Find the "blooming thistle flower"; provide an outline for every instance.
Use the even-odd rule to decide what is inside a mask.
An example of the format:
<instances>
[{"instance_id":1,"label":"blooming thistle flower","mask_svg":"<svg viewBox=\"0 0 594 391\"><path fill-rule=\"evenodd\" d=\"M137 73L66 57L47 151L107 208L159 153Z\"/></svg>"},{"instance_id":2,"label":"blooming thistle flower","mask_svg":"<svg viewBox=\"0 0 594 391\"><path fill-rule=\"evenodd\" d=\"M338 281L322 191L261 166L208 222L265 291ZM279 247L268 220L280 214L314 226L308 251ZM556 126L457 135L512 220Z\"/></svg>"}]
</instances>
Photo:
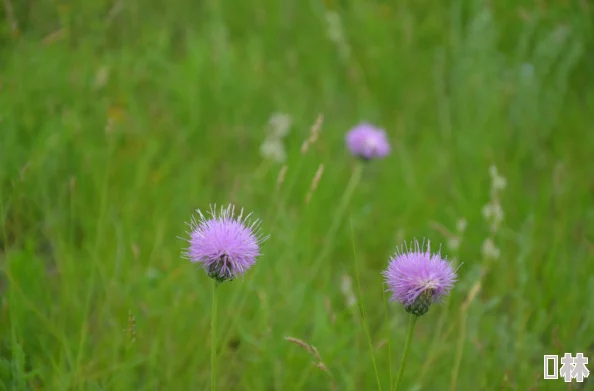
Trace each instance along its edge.
<instances>
[{"instance_id":1,"label":"blooming thistle flower","mask_svg":"<svg viewBox=\"0 0 594 391\"><path fill-rule=\"evenodd\" d=\"M365 160L367 160L383 158L389 154L391 150L385 131L367 123L362 123L348 132L346 136L346 143L348 148L352 154Z\"/></svg>"},{"instance_id":2,"label":"blooming thistle flower","mask_svg":"<svg viewBox=\"0 0 594 391\"><path fill-rule=\"evenodd\" d=\"M389 289L393 294L391 300L396 300L403 304L407 312L417 316L425 314L429 309L430 305L436 302L449 293L457 279L456 271L448 261L442 258L439 252L431 254L429 241L425 251L415 239L414 248L402 250L398 249L390 261L388 268L383 273Z\"/></svg>"},{"instance_id":3,"label":"blooming thistle flower","mask_svg":"<svg viewBox=\"0 0 594 391\"><path fill-rule=\"evenodd\" d=\"M219 282L230 281L243 274L255 263L257 257L261 255L259 246L269 237L262 237L260 230L260 220L251 218L251 214L243 216L243 208L237 217L235 213L235 207L230 205L222 208L217 214L216 207L211 207L210 214L208 218L198 209L198 220L194 216L189 224L191 228L189 246L184 255L193 263L200 263L205 269L208 276Z\"/></svg>"}]
</instances>

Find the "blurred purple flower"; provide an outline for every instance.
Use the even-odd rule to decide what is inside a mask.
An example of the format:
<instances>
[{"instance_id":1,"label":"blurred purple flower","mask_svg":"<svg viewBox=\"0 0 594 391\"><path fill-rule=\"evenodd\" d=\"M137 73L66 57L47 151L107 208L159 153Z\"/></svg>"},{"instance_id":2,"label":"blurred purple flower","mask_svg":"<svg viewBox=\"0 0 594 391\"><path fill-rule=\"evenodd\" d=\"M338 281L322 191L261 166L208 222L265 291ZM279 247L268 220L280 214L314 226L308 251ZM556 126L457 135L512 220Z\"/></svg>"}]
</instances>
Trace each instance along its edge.
<instances>
[{"instance_id":1,"label":"blurred purple flower","mask_svg":"<svg viewBox=\"0 0 594 391\"><path fill-rule=\"evenodd\" d=\"M260 221L256 219L251 219L251 214L243 216L243 210L236 216L234 206L230 205L222 209L217 213L216 207L211 207L209 219L198 210L198 219L193 217L189 224L191 228L189 246L185 255L192 263L201 263L209 276L219 282L231 280L245 273L255 262L257 257L261 255L259 246L268 238L262 236L259 229Z\"/></svg>"},{"instance_id":2,"label":"blurred purple flower","mask_svg":"<svg viewBox=\"0 0 594 391\"><path fill-rule=\"evenodd\" d=\"M413 249L404 248L405 251L398 249L390 261L388 268L383 273L389 289L393 294L391 300L396 300L403 304L407 312L419 316L425 314L429 309L430 305L449 293L457 279L456 271L448 261L442 258L439 252L431 254L429 241L425 251L415 239Z\"/></svg>"},{"instance_id":3,"label":"blurred purple flower","mask_svg":"<svg viewBox=\"0 0 594 391\"><path fill-rule=\"evenodd\" d=\"M387 156L391 150L389 142L385 131L367 123L362 123L351 130L347 133L346 140L347 146L352 154L365 160L378 159Z\"/></svg>"}]
</instances>

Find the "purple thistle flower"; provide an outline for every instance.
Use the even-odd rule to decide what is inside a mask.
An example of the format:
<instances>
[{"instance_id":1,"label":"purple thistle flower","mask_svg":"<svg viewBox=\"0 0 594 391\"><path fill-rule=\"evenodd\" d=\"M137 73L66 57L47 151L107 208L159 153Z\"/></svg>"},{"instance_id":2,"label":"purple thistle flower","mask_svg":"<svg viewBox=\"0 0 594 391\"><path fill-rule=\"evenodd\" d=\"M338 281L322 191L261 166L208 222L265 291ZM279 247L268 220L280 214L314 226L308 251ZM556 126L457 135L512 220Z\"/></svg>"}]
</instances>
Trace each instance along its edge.
<instances>
[{"instance_id":1,"label":"purple thistle flower","mask_svg":"<svg viewBox=\"0 0 594 391\"><path fill-rule=\"evenodd\" d=\"M225 208L221 208L218 214L215 207L211 207L209 219L198 210L198 220L194 216L190 224L191 229L189 243L189 247L184 255L192 262L202 264L209 276L219 282L229 281L245 273L255 262L257 257L261 255L259 246L269 237L263 237L260 232L260 220L250 219L251 214L243 216L243 208L240 212L239 216L235 216L235 207L230 205Z\"/></svg>"},{"instance_id":2,"label":"purple thistle flower","mask_svg":"<svg viewBox=\"0 0 594 391\"><path fill-rule=\"evenodd\" d=\"M391 149L387 136L384 130L375 127L367 123L362 123L348 132L346 136L346 143L348 148L352 154L365 160L367 160L383 158L389 154Z\"/></svg>"},{"instance_id":3,"label":"purple thistle flower","mask_svg":"<svg viewBox=\"0 0 594 391\"><path fill-rule=\"evenodd\" d=\"M405 252L399 248L391 259L387 269L382 273L389 289L393 294L391 300L396 300L403 304L407 312L419 316L425 314L429 309L430 305L436 302L449 293L457 279L456 271L448 261L442 258L439 252L431 254L429 241L425 251L415 239L413 249L404 248Z\"/></svg>"}]
</instances>

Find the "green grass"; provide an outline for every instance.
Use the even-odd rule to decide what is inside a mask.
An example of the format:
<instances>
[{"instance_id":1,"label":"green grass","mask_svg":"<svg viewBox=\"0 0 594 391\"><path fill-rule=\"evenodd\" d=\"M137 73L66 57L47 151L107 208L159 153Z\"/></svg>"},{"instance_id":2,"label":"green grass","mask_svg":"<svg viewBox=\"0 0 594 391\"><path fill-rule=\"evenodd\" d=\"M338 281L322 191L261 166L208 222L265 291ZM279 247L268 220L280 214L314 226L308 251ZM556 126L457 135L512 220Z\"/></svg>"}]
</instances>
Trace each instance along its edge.
<instances>
[{"instance_id":1,"label":"green grass","mask_svg":"<svg viewBox=\"0 0 594 391\"><path fill-rule=\"evenodd\" d=\"M380 385L387 391L399 365L407 330L407 315L398 303L387 304L381 274L396 246L417 237L443 244L442 252L461 263L460 280L446 303L433 308L417 322L401 390L567 390L564 381L542 381L542 354L585 353L594 361L594 168L591 157L594 147L593 6L587 2L519 1L396 1L259 2L107 1L57 3L6 0L0 30L0 390L207 390L210 383L210 282L204 272L181 258L187 222L195 209L232 202L263 219L263 232L271 235L256 266L243 279L218 287L218 390L327 390L333 377L339 390L375 390ZM394 149L390 157L367 165L335 235L326 240L355 164L344 148L344 132L363 119L386 128ZM295 121L286 142L288 171L284 183L275 191L281 165L263 160L259 153L268 119L273 112L289 113ZM493 239L501 253L499 259L489 263L480 250L490 231L480 211L490 198L489 168L493 163L508 182L499 199L506 217ZM360 280L365 323L357 306L349 306L340 288L345 274L351 278L356 298ZM326 11L338 12L344 28L344 44L328 40ZM435 223L452 231L461 217L469 222L458 250L448 248L448 234ZM301 347L284 339L290 335L316 347L331 376L311 364L316 359ZM319 140L304 155L299 151L319 113L324 117ZM325 170L309 204L304 201L320 163Z\"/></svg>"}]
</instances>

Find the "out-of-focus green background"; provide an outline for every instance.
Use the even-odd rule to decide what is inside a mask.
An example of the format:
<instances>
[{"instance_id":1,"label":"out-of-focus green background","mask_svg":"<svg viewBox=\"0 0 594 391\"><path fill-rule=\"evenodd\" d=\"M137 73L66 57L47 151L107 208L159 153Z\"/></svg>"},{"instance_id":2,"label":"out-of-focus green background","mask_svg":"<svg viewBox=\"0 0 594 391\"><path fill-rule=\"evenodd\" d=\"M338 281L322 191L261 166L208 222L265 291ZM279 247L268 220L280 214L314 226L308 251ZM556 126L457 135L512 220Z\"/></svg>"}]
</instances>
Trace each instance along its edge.
<instances>
[{"instance_id":1,"label":"out-of-focus green background","mask_svg":"<svg viewBox=\"0 0 594 391\"><path fill-rule=\"evenodd\" d=\"M594 5L587 1L273 1L3 0L0 39L0 390L207 390L210 376L210 282L202 271L180 257L192 212L231 202L261 218L264 233L271 235L256 266L242 279L221 286L219 301L218 385L220 390L370 390L389 390L402 354L407 318L399 303L387 303L381 273L399 243L425 237L461 266L459 282L446 302L433 308L418 321L401 390L568 390L564 381L543 380L543 354L585 353L594 363L594 131ZM329 232L355 163L344 147L344 133L362 120L386 129L393 147L388 159L368 163L334 236ZM272 128L271 117L290 119L290 134L262 149ZM316 359L286 336L296 337L317 348L328 373L315 366ZM318 140L303 154L301 148L318 116L323 116ZM502 223L492 231L484 213L486 204L504 213ZM491 165L498 169L494 181L507 186L492 194ZM306 199L321 164L324 171L308 203ZM261 153L269 147L287 158L283 162Z\"/></svg>"}]
</instances>

